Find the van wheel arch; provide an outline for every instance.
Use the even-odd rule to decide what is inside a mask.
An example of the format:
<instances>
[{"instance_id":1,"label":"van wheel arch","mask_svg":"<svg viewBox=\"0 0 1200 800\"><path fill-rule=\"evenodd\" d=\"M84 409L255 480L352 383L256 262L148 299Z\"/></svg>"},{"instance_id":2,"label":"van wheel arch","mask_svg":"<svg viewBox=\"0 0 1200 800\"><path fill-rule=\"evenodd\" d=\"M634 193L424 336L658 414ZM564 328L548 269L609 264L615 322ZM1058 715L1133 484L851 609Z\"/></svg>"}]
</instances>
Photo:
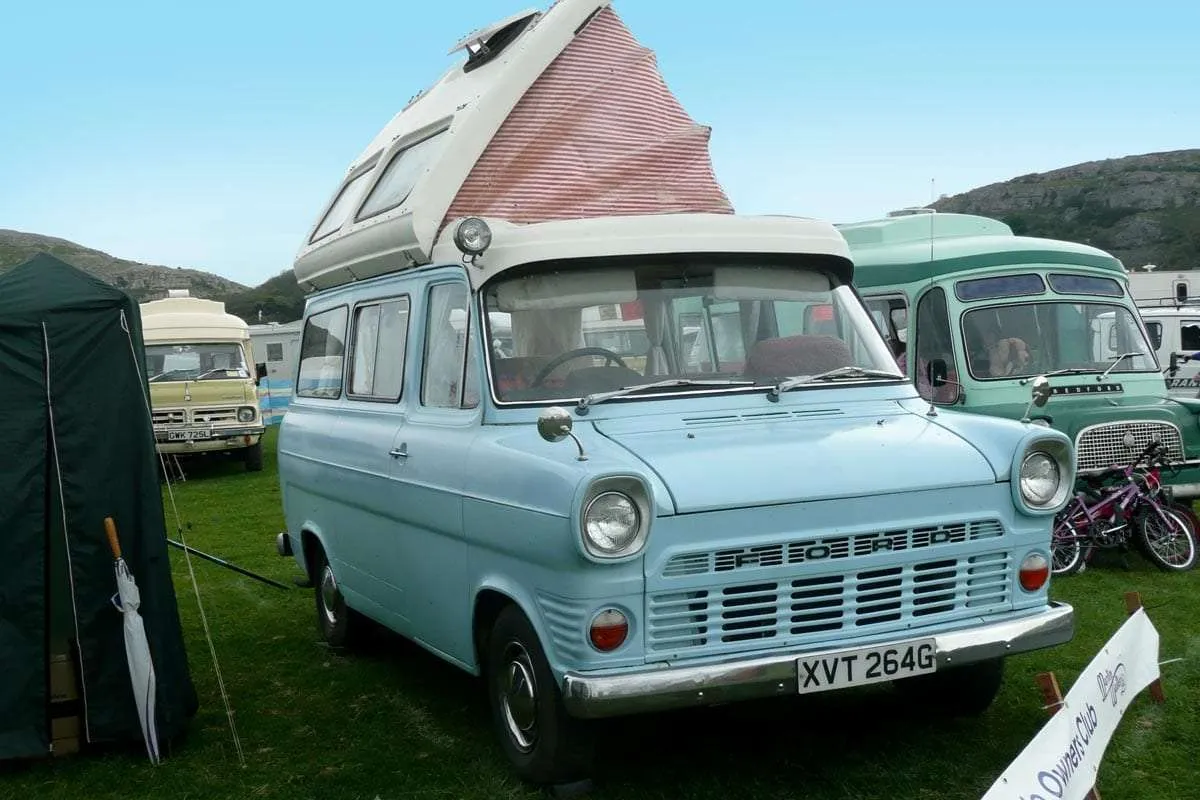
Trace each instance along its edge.
<instances>
[{"instance_id":1,"label":"van wheel arch","mask_svg":"<svg viewBox=\"0 0 1200 800\"><path fill-rule=\"evenodd\" d=\"M315 566L320 553L324 551L321 541L312 530L306 528L301 530L301 547L304 558L304 567L310 583L316 584L318 577L315 571Z\"/></svg>"},{"instance_id":2,"label":"van wheel arch","mask_svg":"<svg viewBox=\"0 0 1200 800\"><path fill-rule=\"evenodd\" d=\"M490 634L501 612L510 605L520 608L520 604L510 596L494 589L483 589L475 598L472 619L472 634L474 647L475 665L478 674L483 674Z\"/></svg>"}]
</instances>

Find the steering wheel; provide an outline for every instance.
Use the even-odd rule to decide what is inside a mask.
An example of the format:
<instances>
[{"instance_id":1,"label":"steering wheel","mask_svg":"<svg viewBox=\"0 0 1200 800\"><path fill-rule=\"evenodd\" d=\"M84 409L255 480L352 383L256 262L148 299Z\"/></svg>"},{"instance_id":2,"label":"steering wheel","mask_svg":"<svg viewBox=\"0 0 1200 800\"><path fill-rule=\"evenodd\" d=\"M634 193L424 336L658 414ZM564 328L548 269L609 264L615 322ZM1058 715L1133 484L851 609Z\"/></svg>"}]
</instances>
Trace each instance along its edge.
<instances>
[{"instance_id":1,"label":"steering wheel","mask_svg":"<svg viewBox=\"0 0 1200 800\"><path fill-rule=\"evenodd\" d=\"M566 362L573 359L591 356L598 356L603 357L621 367L628 369L626 364L619 355L605 348L597 347L583 347L566 352L554 358L540 369L531 382L531 387L541 387L543 382L557 367Z\"/></svg>"}]
</instances>

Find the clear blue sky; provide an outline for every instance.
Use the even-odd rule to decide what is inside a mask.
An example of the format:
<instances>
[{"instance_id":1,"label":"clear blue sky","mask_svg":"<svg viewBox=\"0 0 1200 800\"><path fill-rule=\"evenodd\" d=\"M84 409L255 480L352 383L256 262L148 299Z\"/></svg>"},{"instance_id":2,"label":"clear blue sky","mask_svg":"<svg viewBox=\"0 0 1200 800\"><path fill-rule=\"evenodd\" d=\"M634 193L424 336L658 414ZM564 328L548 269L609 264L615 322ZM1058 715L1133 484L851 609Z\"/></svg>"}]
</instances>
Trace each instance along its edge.
<instances>
[{"instance_id":1,"label":"clear blue sky","mask_svg":"<svg viewBox=\"0 0 1200 800\"><path fill-rule=\"evenodd\" d=\"M449 47L468 31L529 6L545 9L550 0L367 0L346 4L266 0L208 0L204 3L40 1L4 4L0 72L0 226L64 237L118 256L174 266L198 267L253 285L289 267L301 240L351 160L406 101L450 66ZM849 222L929 200L931 177L939 195L1086 160L1200 146L1200 3L1146 0L1136 3L1012 0L1002 3L866 0L820 3L780 0L718 4L680 0L616 0L613 6L641 41L655 50L668 84L697 121L712 126L714 169L739 212L793 213Z\"/></svg>"}]
</instances>

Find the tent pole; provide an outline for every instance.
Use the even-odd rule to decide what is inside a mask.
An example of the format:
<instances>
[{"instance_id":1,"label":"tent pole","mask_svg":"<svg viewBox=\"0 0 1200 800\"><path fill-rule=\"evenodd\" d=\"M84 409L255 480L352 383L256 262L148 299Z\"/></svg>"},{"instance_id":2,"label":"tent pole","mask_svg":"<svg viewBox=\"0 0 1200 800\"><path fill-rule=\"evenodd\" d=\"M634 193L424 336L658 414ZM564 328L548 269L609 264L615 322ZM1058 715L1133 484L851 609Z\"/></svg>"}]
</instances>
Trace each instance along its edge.
<instances>
[{"instance_id":1,"label":"tent pole","mask_svg":"<svg viewBox=\"0 0 1200 800\"><path fill-rule=\"evenodd\" d=\"M284 590L291 589L287 585L257 574L216 557L174 540L168 537L167 541L170 545L239 573Z\"/></svg>"}]
</instances>

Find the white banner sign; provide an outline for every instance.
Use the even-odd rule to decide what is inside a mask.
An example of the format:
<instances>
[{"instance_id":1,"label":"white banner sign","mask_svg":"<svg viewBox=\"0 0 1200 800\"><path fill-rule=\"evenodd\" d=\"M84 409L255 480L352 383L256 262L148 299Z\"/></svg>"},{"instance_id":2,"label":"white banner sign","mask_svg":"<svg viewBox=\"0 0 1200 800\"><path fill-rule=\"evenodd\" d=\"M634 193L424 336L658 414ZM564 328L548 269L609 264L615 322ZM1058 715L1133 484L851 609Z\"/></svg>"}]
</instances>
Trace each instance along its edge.
<instances>
[{"instance_id":1,"label":"white banner sign","mask_svg":"<svg viewBox=\"0 0 1200 800\"><path fill-rule=\"evenodd\" d=\"M1082 800L1093 786L1105 750L1123 714L1135 695L1159 677L1159 636L1143 609L1130 617L1084 670L1066 695L1062 706L991 787L981 800Z\"/></svg>"}]
</instances>

